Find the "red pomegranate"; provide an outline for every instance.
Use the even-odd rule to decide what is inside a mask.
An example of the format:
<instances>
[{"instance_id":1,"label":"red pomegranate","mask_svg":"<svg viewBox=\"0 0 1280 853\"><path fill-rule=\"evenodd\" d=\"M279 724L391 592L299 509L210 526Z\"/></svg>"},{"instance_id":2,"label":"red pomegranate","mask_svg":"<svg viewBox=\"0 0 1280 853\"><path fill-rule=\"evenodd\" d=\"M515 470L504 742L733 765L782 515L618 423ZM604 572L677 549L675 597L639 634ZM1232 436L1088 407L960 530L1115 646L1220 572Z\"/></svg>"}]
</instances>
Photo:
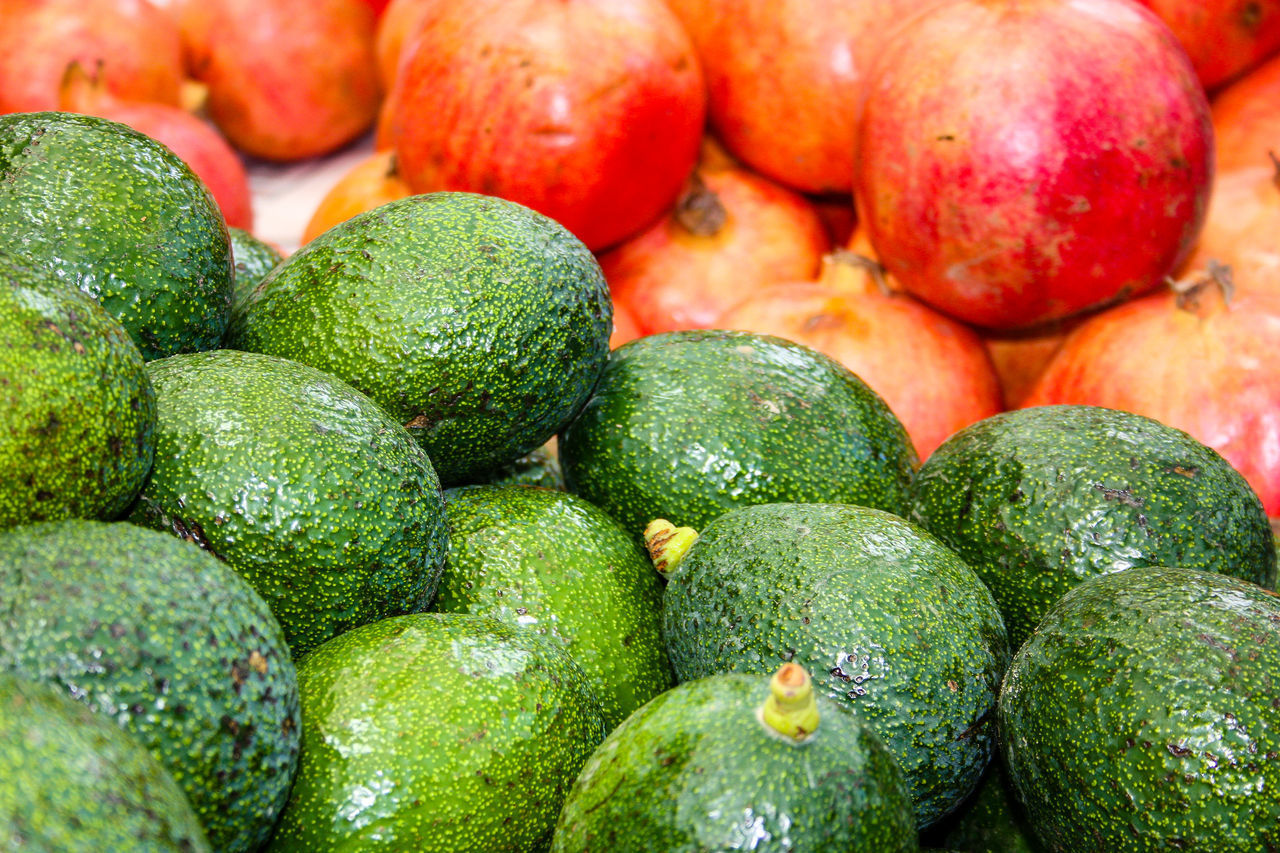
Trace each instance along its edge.
<instances>
[{"instance_id":1,"label":"red pomegranate","mask_svg":"<svg viewBox=\"0 0 1280 853\"><path fill-rule=\"evenodd\" d=\"M453 190L480 192L520 202L559 221L595 251L620 242L657 220L674 202L696 162L705 116L705 91L697 56L680 22L660 0L475 0L449 6L409 43L379 121L379 146L396 148L402 176L414 192Z\"/></svg>"},{"instance_id":2,"label":"red pomegranate","mask_svg":"<svg viewBox=\"0 0 1280 853\"><path fill-rule=\"evenodd\" d=\"M956 0L923 13L885 44L869 77L860 129L855 188L860 227L865 227L879 258L908 291L957 318L991 329L1024 329L1154 288L1190 249L1203 220L1213 174L1213 140L1207 100L1186 55L1172 33L1153 13L1129 0Z\"/></svg>"},{"instance_id":3,"label":"red pomegranate","mask_svg":"<svg viewBox=\"0 0 1280 853\"><path fill-rule=\"evenodd\" d=\"M627 305L644 335L673 330L711 327L723 311L755 289L777 281L814 278L830 243L822 218L810 200L742 166L699 167L673 209L651 227L598 257L616 303Z\"/></svg>"},{"instance_id":4,"label":"red pomegranate","mask_svg":"<svg viewBox=\"0 0 1280 853\"><path fill-rule=\"evenodd\" d=\"M1218 92L1212 102L1212 118L1216 142L1217 170L1221 173L1243 168L1268 165L1270 152L1280 155L1280 57L1268 61Z\"/></svg>"},{"instance_id":5,"label":"red pomegranate","mask_svg":"<svg viewBox=\"0 0 1280 853\"><path fill-rule=\"evenodd\" d=\"M1204 87L1211 90L1243 73L1280 49L1280 0L1138 0L1153 11L1169 26L1186 50Z\"/></svg>"},{"instance_id":6,"label":"red pomegranate","mask_svg":"<svg viewBox=\"0 0 1280 853\"><path fill-rule=\"evenodd\" d=\"M1221 269L1216 276L1203 275L1178 286L1102 312L1071 332L1023 404L1027 406L1058 403L1083 403L1121 409L1148 416L1185 431L1222 454L1254 486L1270 516L1280 516L1280 373L1275 368L1275 354L1280 348L1280 292L1241 286L1228 301Z\"/></svg>"}]
</instances>

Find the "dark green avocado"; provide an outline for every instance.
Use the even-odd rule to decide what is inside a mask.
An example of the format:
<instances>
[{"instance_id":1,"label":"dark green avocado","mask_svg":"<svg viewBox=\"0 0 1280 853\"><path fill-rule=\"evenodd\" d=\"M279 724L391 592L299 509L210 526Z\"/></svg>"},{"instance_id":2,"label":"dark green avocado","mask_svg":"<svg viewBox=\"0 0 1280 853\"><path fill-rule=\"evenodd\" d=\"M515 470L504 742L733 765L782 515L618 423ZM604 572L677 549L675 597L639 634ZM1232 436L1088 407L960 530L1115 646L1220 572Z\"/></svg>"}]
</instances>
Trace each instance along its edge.
<instances>
[{"instance_id":1,"label":"dark green avocado","mask_svg":"<svg viewBox=\"0 0 1280 853\"><path fill-rule=\"evenodd\" d=\"M837 704L813 693L807 673L798 664L784 664L773 677L739 674L714 675L681 684L649 702L613 731L592 755L576 781L559 818L552 849L557 853L702 853L750 850L759 853L904 853L917 851L913 806L900 766L872 730Z\"/></svg>"},{"instance_id":2,"label":"dark green avocado","mask_svg":"<svg viewBox=\"0 0 1280 853\"><path fill-rule=\"evenodd\" d=\"M202 853L211 849L185 795L165 768L139 743L113 723L49 686L0 671L0 807L0 850L48 853L102 853L106 851L135 851L139 853Z\"/></svg>"},{"instance_id":3,"label":"dark green avocado","mask_svg":"<svg viewBox=\"0 0 1280 853\"><path fill-rule=\"evenodd\" d=\"M276 248L257 237L249 231L236 227L228 227L233 263L233 284L232 311L236 311L235 306L245 302L250 294L267 274L283 260L283 255Z\"/></svg>"},{"instance_id":4,"label":"dark green avocado","mask_svg":"<svg viewBox=\"0 0 1280 853\"><path fill-rule=\"evenodd\" d=\"M265 839L286 798L298 757L300 720L296 672L279 626L261 598L230 568L190 543L127 523L71 520L24 525L0 533L0 670L49 683L122 727L150 750L184 790L215 850L250 851Z\"/></svg>"},{"instance_id":5,"label":"dark green avocado","mask_svg":"<svg viewBox=\"0 0 1280 853\"><path fill-rule=\"evenodd\" d=\"M146 360L219 347L229 320L233 270L229 236L223 215L204 184L177 155L161 143L120 123L65 111L0 115L0 252L11 254L96 298L124 326Z\"/></svg>"},{"instance_id":6,"label":"dark green avocado","mask_svg":"<svg viewBox=\"0 0 1280 853\"><path fill-rule=\"evenodd\" d=\"M300 657L330 637L352 627L392 615L426 609L436 591L447 550L447 526L440 486L428 456L397 423L370 399L342 381L315 368L273 356L229 350L173 356L147 365L159 400L155 464L130 517L134 522L191 539L227 562L260 592L281 624L295 657Z\"/></svg>"},{"instance_id":7,"label":"dark green avocado","mask_svg":"<svg viewBox=\"0 0 1280 853\"><path fill-rule=\"evenodd\" d=\"M87 295L0 252L0 528L28 522L76 517L111 518L124 511L140 490L153 458L157 400L141 355L118 321Z\"/></svg>"},{"instance_id":8,"label":"dark green avocado","mask_svg":"<svg viewBox=\"0 0 1280 853\"><path fill-rule=\"evenodd\" d=\"M1140 415L1093 406L1059 405L1009 411L974 423L954 434L923 463L912 485L910 518L956 550L988 585L1001 609L1013 650L1021 644L1054 601L1085 578L1133 566L1172 565L1222 572L1274 588L1276 581L1276 544L1260 500L1246 480L1217 453L1186 433Z\"/></svg>"},{"instance_id":9,"label":"dark green avocado","mask_svg":"<svg viewBox=\"0 0 1280 853\"><path fill-rule=\"evenodd\" d=\"M559 456L567 488L597 504L639 535L649 521L660 516L677 525L698 528L732 507L773 502L826 502L859 504L901 513L907 508L907 489L917 457L904 428L879 396L847 368L817 351L780 338L737 331L697 330L651 335L631 341L612 351L601 379L582 411L559 437Z\"/></svg>"},{"instance_id":10,"label":"dark green avocado","mask_svg":"<svg viewBox=\"0 0 1280 853\"><path fill-rule=\"evenodd\" d=\"M999 700L1001 744L1012 787L1025 807L1029 823L1048 851L1115 853L1161 850L1263 853L1280 847L1280 597L1252 583L1222 574L1183 568L1140 566L1086 579L1056 602L1012 661Z\"/></svg>"},{"instance_id":11,"label":"dark green avocado","mask_svg":"<svg viewBox=\"0 0 1280 853\"><path fill-rule=\"evenodd\" d=\"M494 197L460 192L439 192L398 199L347 220L311 241L270 273L236 310L228 337L228 346L295 359L343 378L378 402L426 448L444 485L465 485L537 448L559 431L579 408L596 381L607 357L613 304L595 256L562 225L519 204Z\"/></svg>"}]
</instances>

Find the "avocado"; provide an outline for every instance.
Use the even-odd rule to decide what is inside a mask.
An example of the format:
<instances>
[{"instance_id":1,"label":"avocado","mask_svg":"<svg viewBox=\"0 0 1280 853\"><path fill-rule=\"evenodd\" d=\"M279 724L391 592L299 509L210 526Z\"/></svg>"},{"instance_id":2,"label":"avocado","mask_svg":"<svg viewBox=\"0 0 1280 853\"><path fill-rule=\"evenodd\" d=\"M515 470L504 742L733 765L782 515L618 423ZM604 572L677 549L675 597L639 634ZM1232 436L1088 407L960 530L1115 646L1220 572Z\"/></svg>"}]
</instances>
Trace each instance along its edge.
<instances>
[{"instance_id":1,"label":"avocado","mask_svg":"<svg viewBox=\"0 0 1280 853\"><path fill-rule=\"evenodd\" d=\"M1280 682L1280 596L1257 585L1228 575L1178 567L1137 566L1083 580L1057 600L1012 661L998 702L1001 745L1012 785L1037 836L1049 851L1106 851L1186 850L1243 853L1280 850L1280 727L1276 723Z\"/></svg>"},{"instance_id":2,"label":"avocado","mask_svg":"<svg viewBox=\"0 0 1280 853\"><path fill-rule=\"evenodd\" d=\"M565 485L553 439L546 444L482 476L477 482L498 485L508 484L537 486L564 491Z\"/></svg>"},{"instance_id":3,"label":"avocado","mask_svg":"<svg viewBox=\"0 0 1280 853\"><path fill-rule=\"evenodd\" d=\"M917 457L904 428L879 396L846 367L808 347L776 337L734 331L696 330L649 335L614 349L597 386L580 413L561 434L558 445L566 487L607 511L638 536L652 518L663 517L678 525L700 528L730 507L775 502L830 502L866 505L897 513L906 512L907 489Z\"/></svg>"},{"instance_id":4,"label":"avocado","mask_svg":"<svg viewBox=\"0 0 1280 853\"><path fill-rule=\"evenodd\" d=\"M235 311L227 346L295 359L339 376L377 401L421 443L445 486L468 484L540 446L563 427L586 399L607 358L613 307L599 263L581 241L555 221L515 202L473 193L439 192L401 198L353 217L315 238L271 272Z\"/></svg>"},{"instance_id":5,"label":"avocado","mask_svg":"<svg viewBox=\"0 0 1280 853\"><path fill-rule=\"evenodd\" d=\"M243 303L266 275L283 260L283 255L276 248L244 229L232 226L228 228L233 262L233 278L232 311L236 310L235 306Z\"/></svg>"},{"instance_id":6,"label":"avocado","mask_svg":"<svg viewBox=\"0 0 1280 853\"><path fill-rule=\"evenodd\" d=\"M219 347L229 320L233 270L228 231L221 212L205 185L176 154L159 142L124 125L106 119L66 112L0 114L0 252L11 254L96 298L125 328L146 360Z\"/></svg>"},{"instance_id":7,"label":"avocado","mask_svg":"<svg viewBox=\"0 0 1280 853\"><path fill-rule=\"evenodd\" d=\"M280 628L264 602L233 570L197 547L172 536L125 523L73 519L24 525L0 533L0 670L51 684L129 732L166 767L186 794L213 848L226 851L250 851L265 839L286 798L299 750L299 696L295 669Z\"/></svg>"},{"instance_id":8,"label":"avocado","mask_svg":"<svg viewBox=\"0 0 1280 853\"><path fill-rule=\"evenodd\" d=\"M634 536L601 510L580 497L561 491L525 485L477 485L451 488L445 492L450 545L435 611L484 614L555 640L581 665L599 698L606 726L611 729L646 701L674 684L661 632L662 584Z\"/></svg>"},{"instance_id":9,"label":"avocado","mask_svg":"<svg viewBox=\"0 0 1280 853\"><path fill-rule=\"evenodd\" d=\"M1039 844L1011 787L1002 761L997 754L974 794L952 815L940 836L947 849L963 853L1044 853L1044 847Z\"/></svg>"},{"instance_id":10,"label":"avocado","mask_svg":"<svg viewBox=\"0 0 1280 853\"><path fill-rule=\"evenodd\" d=\"M991 593L955 553L924 531L889 512L852 505L783 503L736 507L709 523L668 571L663 607L663 633L679 683L727 671L767 674L787 660L815 674L816 690L851 709L871 726L902 765L915 803L917 825L924 829L951 811L975 788L995 750L994 708L1008 653L1005 631Z\"/></svg>"},{"instance_id":11,"label":"avocado","mask_svg":"<svg viewBox=\"0 0 1280 853\"><path fill-rule=\"evenodd\" d=\"M703 853L707 851L806 851L810 853L913 853L917 850L913 804L900 766L872 730L837 704L813 692L808 673L796 663L786 663L771 678L744 674L714 675L683 683L650 701L612 732L590 757L569 794L557 824L552 849L558 853Z\"/></svg>"},{"instance_id":12,"label":"avocado","mask_svg":"<svg viewBox=\"0 0 1280 853\"><path fill-rule=\"evenodd\" d=\"M169 773L143 746L110 721L49 686L0 671L0 780L0 849L7 851L47 851L51 853L101 853L107 851L202 853L211 849L185 795Z\"/></svg>"},{"instance_id":13,"label":"avocado","mask_svg":"<svg viewBox=\"0 0 1280 853\"><path fill-rule=\"evenodd\" d=\"M426 609L436 591L447 550L447 531L442 492L429 458L400 425L371 400L342 381L312 367L272 356L227 350L173 356L148 364L158 399L157 452L152 471L129 517L133 522L190 539L226 561L262 595L281 624L295 658L344 630L388 616Z\"/></svg>"},{"instance_id":14,"label":"avocado","mask_svg":"<svg viewBox=\"0 0 1280 853\"><path fill-rule=\"evenodd\" d=\"M299 664L303 719L303 745L296 782L268 849L274 851L358 850L377 848L412 851L531 851L545 849L565 796L585 761L606 734L598 702L581 669L556 643L485 616L427 613L398 616L355 628L324 643Z\"/></svg>"},{"instance_id":15,"label":"avocado","mask_svg":"<svg viewBox=\"0 0 1280 853\"><path fill-rule=\"evenodd\" d=\"M157 400L140 352L119 323L92 298L0 252L0 528L29 522L77 517L112 518L124 511L140 490L153 458Z\"/></svg>"},{"instance_id":16,"label":"avocado","mask_svg":"<svg viewBox=\"0 0 1280 853\"><path fill-rule=\"evenodd\" d=\"M1118 410L1082 405L1052 405L1009 411L972 424L952 435L920 468L912 485L910 518L956 550L987 584L1000 607L1015 651L1055 600L1085 578L1133 566L1172 565L1222 572L1274 588L1276 581L1276 546L1261 501L1245 479L1217 453L1186 433L1152 419Z\"/></svg>"}]
</instances>

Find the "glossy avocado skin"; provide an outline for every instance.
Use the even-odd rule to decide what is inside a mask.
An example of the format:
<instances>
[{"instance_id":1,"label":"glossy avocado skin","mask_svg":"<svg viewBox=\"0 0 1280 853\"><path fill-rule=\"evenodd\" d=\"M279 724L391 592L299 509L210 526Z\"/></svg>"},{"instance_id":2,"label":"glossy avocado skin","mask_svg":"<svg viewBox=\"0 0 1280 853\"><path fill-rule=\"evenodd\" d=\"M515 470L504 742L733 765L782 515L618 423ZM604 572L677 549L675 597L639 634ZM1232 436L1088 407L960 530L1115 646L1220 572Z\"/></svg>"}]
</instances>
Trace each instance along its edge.
<instances>
[{"instance_id":1,"label":"glossy avocado skin","mask_svg":"<svg viewBox=\"0 0 1280 853\"><path fill-rule=\"evenodd\" d=\"M1242 476L1214 451L1183 432L1139 415L1092 406L1064 405L1014 410L974 423L952 436L922 465L912 485L910 518L956 550L989 586L1001 609L1015 651L1054 601L1085 578L1131 566L1174 565L1221 572L1275 588L1277 549L1261 502Z\"/></svg>"},{"instance_id":2,"label":"glossy avocado skin","mask_svg":"<svg viewBox=\"0 0 1280 853\"><path fill-rule=\"evenodd\" d=\"M141 355L120 324L92 298L0 253L0 418L0 528L31 522L75 517L112 518L125 510L141 488L153 458L157 400Z\"/></svg>"},{"instance_id":3,"label":"glossy avocado skin","mask_svg":"<svg viewBox=\"0 0 1280 853\"><path fill-rule=\"evenodd\" d=\"M0 534L0 670L52 684L127 730L168 769L185 792L215 850L248 851L263 841L285 800L298 756L300 723L296 672L280 628L261 598L228 567L190 543L126 523L70 520L22 526Z\"/></svg>"},{"instance_id":4,"label":"glossy avocado skin","mask_svg":"<svg viewBox=\"0 0 1280 853\"><path fill-rule=\"evenodd\" d=\"M96 853L127 850L142 853L202 853L211 849L182 789L146 749L118 726L47 685L0 672L0 791L0 838L6 851L46 851L50 853Z\"/></svg>"},{"instance_id":5,"label":"glossy avocado skin","mask_svg":"<svg viewBox=\"0 0 1280 853\"><path fill-rule=\"evenodd\" d=\"M849 707L870 724L903 766L915 802L918 825L926 828L956 807L974 788L995 750L994 706L1008 655L1004 629L993 599L970 568L932 536L892 514L870 508L831 504L769 504L732 509L705 527L669 579L664 598L664 637L679 682L727 671L769 673L786 661L795 661L813 674L814 689Z\"/></svg>"},{"instance_id":6,"label":"glossy avocado skin","mask_svg":"<svg viewBox=\"0 0 1280 853\"><path fill-rule=\"evenodd\" d=\"M295 657L300 657L336 633L383 617L425 609L436 592L447 549L447 528L440 485L426 453L373 401L335 377L286 359L229 349L170 357L148 365L158 399L157 452L152 472L129 518L136 523L191 539L229 563L263 596L281 624Z\"/></svg>"},{"instance_id":7,"label":"glossy avocado skin","mask_svg":"<svg viewBox=\"0 0 1280 853\"><path fill-rule=\"evenodd\" d=\"M1027 809L1028 819L1047 850L1123 853L1160 849L1242 853L1280 849L1280 734L1276 710L1280 664L1280 597L1256 585L1229 576L1189 569L1143 566L1088 579L1068 592L1053 607L1011 663L1000 698L999 719L1010 782Z\"/></svg>"},{"instance_id":8,"label":"glossy avocado skin","mask_svg":"<svg viewBox=\"0 0 1280 853\"><path fill-rule=\"evenodd\" d=\"M339 376L373 398L405 426L428 452L444 485L466 484L540 446L565 425L592 389L607 356L613 309L606 282L592 253L560 224L517 203L472 193L439 192L400 199L358 215L316 238L271 272L236 310L227 341L231 347L293 358Z\"/></svg>"},{"instance_id":9,"label":"glossy avocado skin","mask_svg":"<svg viewBox=\"0 0 1280 853\"><path fill-rule=\"evenodd\" d=\"M917 850L911 797L899 766L871 729L832 702L819 696L819 727L808 740L797 744L767 730L756 714L769 692L769 677L727 673L686 682L650 701L611 733L590 758L575 783L559 819L552 848L557 853L701 853L705 851L892 853Z\"/></svg>"},{"instance_id":10,"label":"glossy avocado skin","mask_svg":"<svg viewBox=\"0 0 1280 853\"><path fill-rule=\"evenodd\" d=\"M245 301L263 278L283 260L283 255L275 248L246 230L238 227L228 227L233 263L233 282L232 311L235 312L235 306Z\"/></svg>"},{"instance_id":11,"label":"glossy avocado skin","mask_svg":"<svg viewBox=\"0 0 1280 853\"><path fill-rule=\"evenodd\" d=\"M147 361L176 353L211 349L220 345L229 320L233 273L229 237L223 216L208 190L181 159L160 143L119 123L64 111L0 115L0 249L54 274L61 280L93 296L121 322Z\"/></svg>"},{"instance_id":12,"label":"glossy avocado skin","mask_svg":"<svg viewBox=\"0 0 1280 853\"><path fill-rule=\"evenodd\" d=\"M662 584L656 571L629 531L588 501L566 492L524 485L475 485L445 491L450 547L435 611L464 612L490 616L557 641L585 671L600 701L606 725L610 730L635 709L674 683L661 632Z\"/></svg>"},{"instance_id":13,"label":"glossy avocado skin","mask_svg":"<svg viewBox=\"0 0 1280 853\"><path fill-rule=\"evenodd\" d=\"M598 704L580 668L557 645L488 617L429 613L395 617L357 628L328 641L305 659L299 669L303 708L303 747L297 780L268 849L272 851L298 851L387 849L422 851L533 851L545 849L564 798L583 763L606 734Z\"/></svg>"},{"instance_id":14,"label":"glossy avocado skin","mask_svg":"<svg viewBox=\"0 0 1280 853\"><path fill-rule=\"evenodd\" d=\"M907 508L907 489L917 457L904 429L881 398L851 372L823 354L781 338L736 331L696 330L653 335L631 341L612 352L594 393L559 439L560 460L567 488L602 507L639 536L650 520L663 517L679 526L700 527L731 507L772 502L835 502L865 505L900 513Z\"/></svg>"}]
</instances>

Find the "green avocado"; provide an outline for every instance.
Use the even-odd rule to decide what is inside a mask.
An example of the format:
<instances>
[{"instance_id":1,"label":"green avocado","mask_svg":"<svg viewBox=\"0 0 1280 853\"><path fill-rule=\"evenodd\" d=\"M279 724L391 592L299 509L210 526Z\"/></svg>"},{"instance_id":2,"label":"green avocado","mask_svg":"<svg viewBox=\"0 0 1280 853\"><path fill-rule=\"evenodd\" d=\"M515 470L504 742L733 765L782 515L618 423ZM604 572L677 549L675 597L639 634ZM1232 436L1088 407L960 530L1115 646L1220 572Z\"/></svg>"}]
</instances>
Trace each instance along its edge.
<instances>
[{"instance_id":1,"label":"green avocado","mask_svg":"<svg viewBox=\"0 0 1280 853\"><path fill-rule=\"evenodd\" d=\"M122 522L70 520L24 525L0 533L0 670L52 684L129 732L167 768L186 794L215 850L249 851L265 840L285 800L297 761L300 734L299 697L295 668L277 622L259 596L227 566L188 542Z\"/></svg>"},{"instance_id":2,"label":"green avocado","mask_svg":"<svg viewBox=\"0 0 1280 853\"><path fill-rule=\"evenodd\" d=\"M445 492L450 547L435 611L485 614L558 641L583 669L600 700L606 725L610 730L635 709L674 683L661 632L662 590L661 580L631 533L594 505L567 492L522 485L478 485L453 488Z\"/></svg>"},{"instance_id":3,"label":"green avocado","mask_svg":"<svg viewBox=\"0 0 1280 853\"><path fill-rule=\"evenodd\" d=\"M1085 578L1133 566L1172 565L1222 572L1274 588L1277 579L1276 544L1260 500L1246 480L1217 453L1186 433L1149 418L1117 410L1081 405L1055 405L1009 411L972 424L950 437L922 465L912 485L910 518L956 550L987 584L1000 607L1015 651L1054 601Z\"/></svg>"},{"instance_id":4,"label":"green avocado","mask_svg":"<svg viewBox=\"0 0 1280 853\"><path fill-rule=\"evenodd\" d=\"M0 114L0 252L10 254L95 297L123 325L146 360L219 347L229 320L233 272L229 236L221 211L203 182L165 145L122 124L96 117L64 112Z\"/></svg>"},{"instance_id":5,"label":"green avocado","mask_svg":"<svg viewBox=\"0 0 1280 853\"><path fill-rule=\"evenodd\" d=\"M124 511L141 488L153 458L157 400L141 355L120 324L90 297L30 268L0 251L0 528L30 522L74 517L111 518Z\"/></svg>"},{"instance_id":6,"label":"green avocado","mask_svg":"<svg viewBox=\"0 0 1280 853\"><path fill-rule=\"evenodd\" d=\"M228 227L233 263L233 281L232 312L236 312L236 306L245 302L251 293L268 273L283 260L283 255L274 247L244 229L236 227Z\"/></svg>"},{"instance_id":7,"label":"green avocado","mask_svg":"<svg viewBox=\"0 0 1280 853\"><path fill-rule=\"evenodd\" d=\"M235 311L227 346L295 359L337 375L376 400L422 444L445 486L467 484L542 445L566 424L589 394L607 357L613 306L595 255L559 223L522 205L494 197L462 192L439 192L398 199L351 218L314 239L271 272Z\"/></svg>"},{"instance_id":8,"label":"green avocado","mask_svg":"<svg viewBox=\"0 0 1280 853\"><path fill-rule=\"evenodd\" d=\"M1280 730L1277 713L1280 693L1280 597L1252 583L1222 574L1184 568L1139 566L1083 580L1055 603L1011 662L999 700L1001 745L1013 790L1026 808L1028 822L1047 850L1107 853L1170 850L1258 853L1280 849Z\"/></svg>"},{"instance_id":9,"label":"green avocado","mask_svg":"<svg viewBox=\"0 0 1280 853\"><path fill-rule=\"evenodd\" d=\"M102 853L106 851L135 851L139 853L203 853L211 849L185 795L168 772L142 745L115 724L47 685L0 672L0 780L0 850L39 853Z\"/></svg>"},{"instance_id":10,"label":"green avocado","mask_svg":"<svg viewBox=\"0 0 1280 853\"><path fill-rule=\"evenodd\" d=\"M1044 848L1038 842L1010 785L1001 759L997 756L973 795L952 815L940 835L947 848L962 853L1044 853Z\"/></svg>"},{"instance_id":11,"label":"green avocado","mask_svg":"<svg viewBox=\"0 0 1280 853\"><path fill-rule=\"evenodd\" d=\"M268 850L273 851L368 850L373 848L431 853L545 850L566 794L587 758L606 735L599 704L581 669L557 644L485 616L428 613L399 616L356 628L321 645L299 665L304 741L296 781Z\"/></svg>"},{"instance_id":12,"label":"green avocado","mask_svg":"<svg viewBox=\"0 0 1280 853\"><path fill-rule=\"evenodd\" d=\"M566 490L553 440L545 445L535 449L527 454L482 476L477 482L498 485L508 484L538 486L551 489Z\"/></svg>"},{"instance_id":13,"label":"green avocado","mask_svg":"<svg viewBox=\"0 0 1280 853\"><path fill-rule=\"evenodd\" d=\"M427 454L374 402L339 379L308 366L273 356L229 350L171 356L148 364L158 400L157 449L153 469L130 515L131 521L188 538L225 560L263 596L280 622L295 657L300 657L334 634L388 616L426 609L436 591L447 550L447 527L440 485Z\"/></svg>"},{"instance_id":14,"label":"green avocado","mask_svg":"<svg viewBox=\"0 0 1280 853\"><path fill-rule=\"evenodd\" d=\"M732 509L708 524L669 571L663 606L663 632L678 682L725 672L769 673L783 661L794 661L815 675L816 690L851 709L874 729L902 766L911 789L919 828L931 825L957 807L976 786L995 750L994 708L1008 653L1004 627L989 591L957 555L925 531L890 513L865 507L833 504L765 504Z\"/></svg>"},{"instance_id":15,"label":"green avocado","mask_svg":"<svg viewBox=\"0 0 1280 853\"><path fill-rule=\"evenodd\" d=\"M552 848L555 853L701 853L749 850L759 853L913 853L917 850L914 811L902 770L872 730L837 704L814 693L800 665L786 663L772 678L741 674L715 675L683 683L653 699L612 732L592 755L573 786L559 819Z\"/></svg>"},{"instance_id":16,"label":"green avocado","mask_svg":"<svg viewBox=\"0 0 1280 853\"><path fill-rule=\"evenodd\" d=\"M631 341L613 351L597 386L581 412L559 437L559 456L567 488L603 508L638 536L650 520L660 517L682 526L701 527L731 507L772 502L830 502L866 505L901 514L907 507L907 488L918 457L902 425L879 396L846 367L808 347L779 338L736 331L696 330L651 335Z\"/></svg>"}]
</instances>

